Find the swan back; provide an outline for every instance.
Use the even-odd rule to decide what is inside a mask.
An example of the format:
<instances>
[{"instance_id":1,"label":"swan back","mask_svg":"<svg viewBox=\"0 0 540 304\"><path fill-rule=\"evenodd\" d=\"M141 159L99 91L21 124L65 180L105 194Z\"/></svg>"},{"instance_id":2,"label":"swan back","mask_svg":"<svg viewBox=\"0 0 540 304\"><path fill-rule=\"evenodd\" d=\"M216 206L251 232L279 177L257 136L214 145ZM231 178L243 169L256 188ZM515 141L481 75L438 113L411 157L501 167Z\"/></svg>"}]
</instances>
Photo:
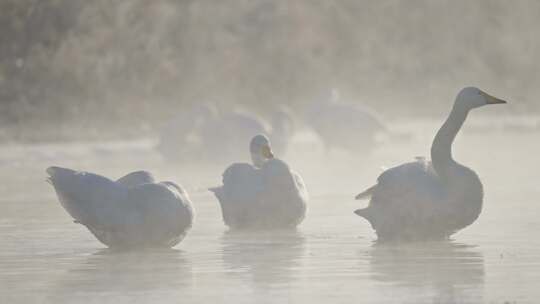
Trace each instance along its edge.
<instances>
[{"instance_id":1,"label":"swan back","mask_svg":"<svg viewBox=\"0 0 540 304\"><path fill-rule=\"evenodd\" d=\"M376 144L376 136L380 133L386 131L386 127L374 112L368 109L349 104L345 104L336 102L321 102L313 104L308 110L306 118L307 122L328 148L329 147L341 148L349 151L358 152L369 152Z\"/></svg>"},{"instance_id":2,"label":"swan back","mask_svg":"<svg viewBox=\"0 0 540 304\"><path fill-rule=\"evenodd\" d=\"M130 230L137 231L134 235L135 239L129 244L137 244L140 239L144 239L144 243L167 247L172 247L179 243L183 238L192 225L194 214L189 198L185 194L178 185L168 182L158 183L143 184L130 189L129 194L129 198L130 203L134 208L138 209L138 214L142 216L138 221L134 222Z\"/></svg>"},{"instance_id":3,"label":"swan back","mask_svg":"<svg viewBox=\"0 0 540 304\"><path fill-rule=\"evenodd\" d=\"M302 178L297 173L292 171L284 161L274 158L266 162L262 169L263 178L265 185L263 198L264 198L263 204L267 207L269 214L274 214L268 218L279 218L283 222L285 226L296 226L303 220L306 212L306 204L308 200L308 193ZM270 221L269 225L273 225Z\"/></svg>"},{"instance_id":4,"label":"swan back","mask_svg":"<svg viewBox=\"0 0 540 304\"><path fill-rule=\"evenodd\" d=\"M242 227L249 226L253 218L257 216L255 212L260 204L260 195L263 189L262 177L259 173L259 169L248 163L235 163L228 167L223 174L223 186L209 189L216 195L221 207L223 219L226 225L230 227Z\"/></svg>"},{"instance_id":5,"label":"swan back","mask_svg":"<svg viewBox=\"0 0 540 304\"><path fill-rule=\"evenodd\" d=\"M155 179L151 173L146 171L135 171L124 176L117 180L116 182L129 188L148 183L154 183Z\"/></svg>"},{"instance_id":6,"label":"swan back","mask_svg":"<svg viewBox=\"0 0 540 304\"><path fill-rule=\"evenodd\" d=\"M375 230L380 239L429 239L444 238L469 225L479 216L482 204L482 188L480 180L472 170L464 167L455 170L455 174L459 174L462 181L457 184L449 184L438 176L431 163L424 160L418 160L415 162L407 163L387 170L378 178L377 183L370 192L370 202L367 208L358 210L354 212L367 219Z\"/></svg>"}]
</instances>

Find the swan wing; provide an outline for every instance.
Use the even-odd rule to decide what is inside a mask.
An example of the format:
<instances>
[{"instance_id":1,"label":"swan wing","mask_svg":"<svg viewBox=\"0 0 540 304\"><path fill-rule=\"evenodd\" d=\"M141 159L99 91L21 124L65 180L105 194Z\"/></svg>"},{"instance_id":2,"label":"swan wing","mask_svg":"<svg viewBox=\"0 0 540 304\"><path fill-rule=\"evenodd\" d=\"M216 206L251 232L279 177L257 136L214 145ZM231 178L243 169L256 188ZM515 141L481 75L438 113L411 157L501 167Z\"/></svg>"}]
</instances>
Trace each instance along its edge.
<instances>
[{"instance_id":1,"label":"swan wing","mask_svg":"<svg viewBox=\"0 0 540 304\"><path fill-rule=\"evenodd\" d=\"M302 177L296 172L292 171L291 173L292 173L294 180L295 185L298 192L299 197L303 200L307 202L308 198L309 200L309 195L305 184Z\"/></svg>"},{"instance_id":2,"label":"swan wing","mask_svg":"<svg viewBox=\"0 0 540 304\"><path fill-rule=\"evenodd\" d=\"M249 164L245 163L235 163L227 168L223 175L223 186L209 189L216 195L221 206L224 222L230 226L241 226L247 223L254 216L253 212L259 204L260 199L260 195L264 188L264 185L261 177L260 170Z\"/></svg>"},{"instance_id":3,"label":"swan wing","mask_svg":"<svg viewBox=\"0 0 540 304\"><path fill-rule=\"evenodd\" d=\"M375 185L357 196L362 197L371 197L368 208L356 210L355 213L367 219L378 233L379 235L392 234L399 230L404 231L409 227L427 227L437 220L439 215L444 211L446 199L445 189L429 162L418 160L419 161L404 164L390 169L382 173Z\"/></svg>"},{"instance_id":4,"label":"swan wing","mask_svg":"<svg viewBox=\"0 0 540 304\"><path fill-rule=\"evenodd\" d=\"M124 242L129 243L129 245L146 244L172 247L177 244L185 235L192 225L194 214L190 200L181 187L171 182L143 184L130 189L129 194L128 205L126 205L126 213L131 214L132 221L122 228L125 238Z\"/></svg>"},{"instance_id":5,"label":"swan wing","mask_svg":"<svg viewBox=\"0 0 540 304\"><path fill-rule=\"evenodd\" d=\"M267 221L264 226L273 226L281 228L295 226L303 220L307 209L308 193L304 182L299 174L291 170L285 162L279 159L271 159L265 163L261 170L263 175L264 183L264 191L262 196L260 213L264 215L262 220Z\"/></svg>"},{"instance_id":6,"label":"swan wing","mask_svg":"<svg viewBox=\"0 0 540 304\"><path fill-rule=\"evenodd\" d=\"M400 166L392 168L384 172L378 179L377 186L373 189L371 203L376 204L395 205L404 208L415 208L424 203L432 204L430 203L441 201L444 195L444 189L438 177L432 168L431 163L421 160L404 164Z\"/></svg>"},{"instance_id":7,"label":"swan wing","mask_svg":"<svg viewBox=\"0 0 540 304\"><path fill-rule=\"evenodd\" d=\"M153 176L150 172L144 171L136 171L128 174L118 179L116 182L125 186L129 188L148 183L155 183L155 180Z\"/></svg>"},{"instance_id":8,"label":"swan wing","mask_svg":"<svg viewBox=\"0 0 540 304\"><path fill-rule=\"evenodd\" d=\"M371 149L375 144L375 137L379 132L383 132L387 129L382 122L371 111L362 109L346 104L325 104L318 107L314 114L309 117L309 123L326 145L339 147L354 151L363 151L367 148ZM349 140L350 136L354 136L354 141ZM335 136L339 134L342 136Z\"/></svg>"}]
</instances>

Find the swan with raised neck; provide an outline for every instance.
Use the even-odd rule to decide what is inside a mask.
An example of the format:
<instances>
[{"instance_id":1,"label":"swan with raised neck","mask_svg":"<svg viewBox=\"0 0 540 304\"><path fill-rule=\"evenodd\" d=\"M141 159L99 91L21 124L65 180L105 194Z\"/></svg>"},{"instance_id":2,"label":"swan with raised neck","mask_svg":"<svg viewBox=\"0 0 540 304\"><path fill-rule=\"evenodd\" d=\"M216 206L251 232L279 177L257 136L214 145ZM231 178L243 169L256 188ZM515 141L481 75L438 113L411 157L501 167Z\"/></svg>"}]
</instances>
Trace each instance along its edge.
<instances>
[{"instance_id":1,"label":"swan with raised neck","mask_svg":"<svg viewBox=\"0 0 540 304\"><path fill-rule=\"evenodd\" d=\"M411 163L407 163L390 169L382 173L376 185L357 195L356 199L371 198L368 208L356 210L355 213L367 219L376 231L380 238L406 238L445 237L473 223L481 212L483 197L483 185L474 171L456 162L452 155L452 144L468 115L471 110L485 105L507 103L503 100L498 99L474 87L468 87L461 90L457 96L449 116L436 135L431 148L432 163L422 160Z\"/></svg>"}]
</instances>

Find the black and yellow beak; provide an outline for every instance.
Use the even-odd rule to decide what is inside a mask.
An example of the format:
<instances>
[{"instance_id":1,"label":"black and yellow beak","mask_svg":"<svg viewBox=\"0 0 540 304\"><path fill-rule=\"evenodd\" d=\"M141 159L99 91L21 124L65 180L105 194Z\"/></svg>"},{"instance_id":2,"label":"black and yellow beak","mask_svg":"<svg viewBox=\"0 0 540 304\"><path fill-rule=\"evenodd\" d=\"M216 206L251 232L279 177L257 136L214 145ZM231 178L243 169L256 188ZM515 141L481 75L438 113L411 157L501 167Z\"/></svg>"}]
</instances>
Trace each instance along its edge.
<instances>
[{"instance_id":1,"label":"black and yellow beak","mask_svg":"<svg viewBox=\"0 0 540 304\"><path fill-rule=\"evenodd\" d=\"M270 159L274 158L273 152L272 151L269 145L264 145L262 148L262 154L266 159Z\"/></svg>"},{"instance_id":2,"label":"black and yellow beak","mask_svg":"<svg viewBox=\"0 0 540 304\"><path fill-rule=\"evenodd\" d=\"M508 103L504 100L499 99L486 93L482 91L481 90L481 94L486 98L486 103L489 104L505 104Z\"/></svg>"}]
</instances>

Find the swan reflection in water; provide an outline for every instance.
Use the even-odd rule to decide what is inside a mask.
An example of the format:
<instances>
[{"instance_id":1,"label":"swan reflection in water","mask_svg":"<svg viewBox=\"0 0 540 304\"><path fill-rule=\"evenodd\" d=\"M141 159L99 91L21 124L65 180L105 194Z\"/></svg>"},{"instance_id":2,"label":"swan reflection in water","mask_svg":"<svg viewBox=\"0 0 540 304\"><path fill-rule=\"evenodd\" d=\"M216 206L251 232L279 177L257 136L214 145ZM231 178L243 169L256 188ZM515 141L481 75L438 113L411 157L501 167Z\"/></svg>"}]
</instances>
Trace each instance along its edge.
<instances>
[{"instance_id":1,"label":"swan reflection in water","mask_svg":"<svg viewBox=\"0 0 540 304\"><path fill-rule=\"evenodd\" d=\"M127 299L133 299L135 295L138 300L153 300L148 298L159 296L159 300L172 300L183 290L192 283L192 273L191 264L182 251L171 249L156 249L140 251L117 251L109 249L103 249L92 254L77 267L66 272L57 282L50 295L48 301L56 303L73 303L92 300L96 303L103 303L122 302Z\"/></svg>"},{"instance_id":2,"label":"swan reflection in water","mask_svg":"<svg viewBox=\"0 0 540 304\"><path fill-rule=\"evenodd\" d=\"M285 284L291 281L295 270L301 266L301 260L304 255L305 249L304 245L305 239L301 233L294 230L286 230L282 231L259 231L255 232L239 231L226 231L223 235L221 240L223 247L222 256L225 267L229 275L247 274L249 279L261 287L271 285L276 285Z\"/></svg>"},{"instance_id":3,"label":"swan reflection in water","mask_svg":"<svg viewBox=\"0 0 540 304\"><path fill-rule=\"evenodd\" d=\"M427 297L434 303L446 303L477 302L482 300L482 288L484 284L484 263L482 253L474 246L458 243L449 240L445 241L410 243L399 243L375 242L368 254L370 262L370 272L372 279L379 282L391 284L392 291L397 295L402 287L405 295Z\"/></svg>"}]
</instances>

